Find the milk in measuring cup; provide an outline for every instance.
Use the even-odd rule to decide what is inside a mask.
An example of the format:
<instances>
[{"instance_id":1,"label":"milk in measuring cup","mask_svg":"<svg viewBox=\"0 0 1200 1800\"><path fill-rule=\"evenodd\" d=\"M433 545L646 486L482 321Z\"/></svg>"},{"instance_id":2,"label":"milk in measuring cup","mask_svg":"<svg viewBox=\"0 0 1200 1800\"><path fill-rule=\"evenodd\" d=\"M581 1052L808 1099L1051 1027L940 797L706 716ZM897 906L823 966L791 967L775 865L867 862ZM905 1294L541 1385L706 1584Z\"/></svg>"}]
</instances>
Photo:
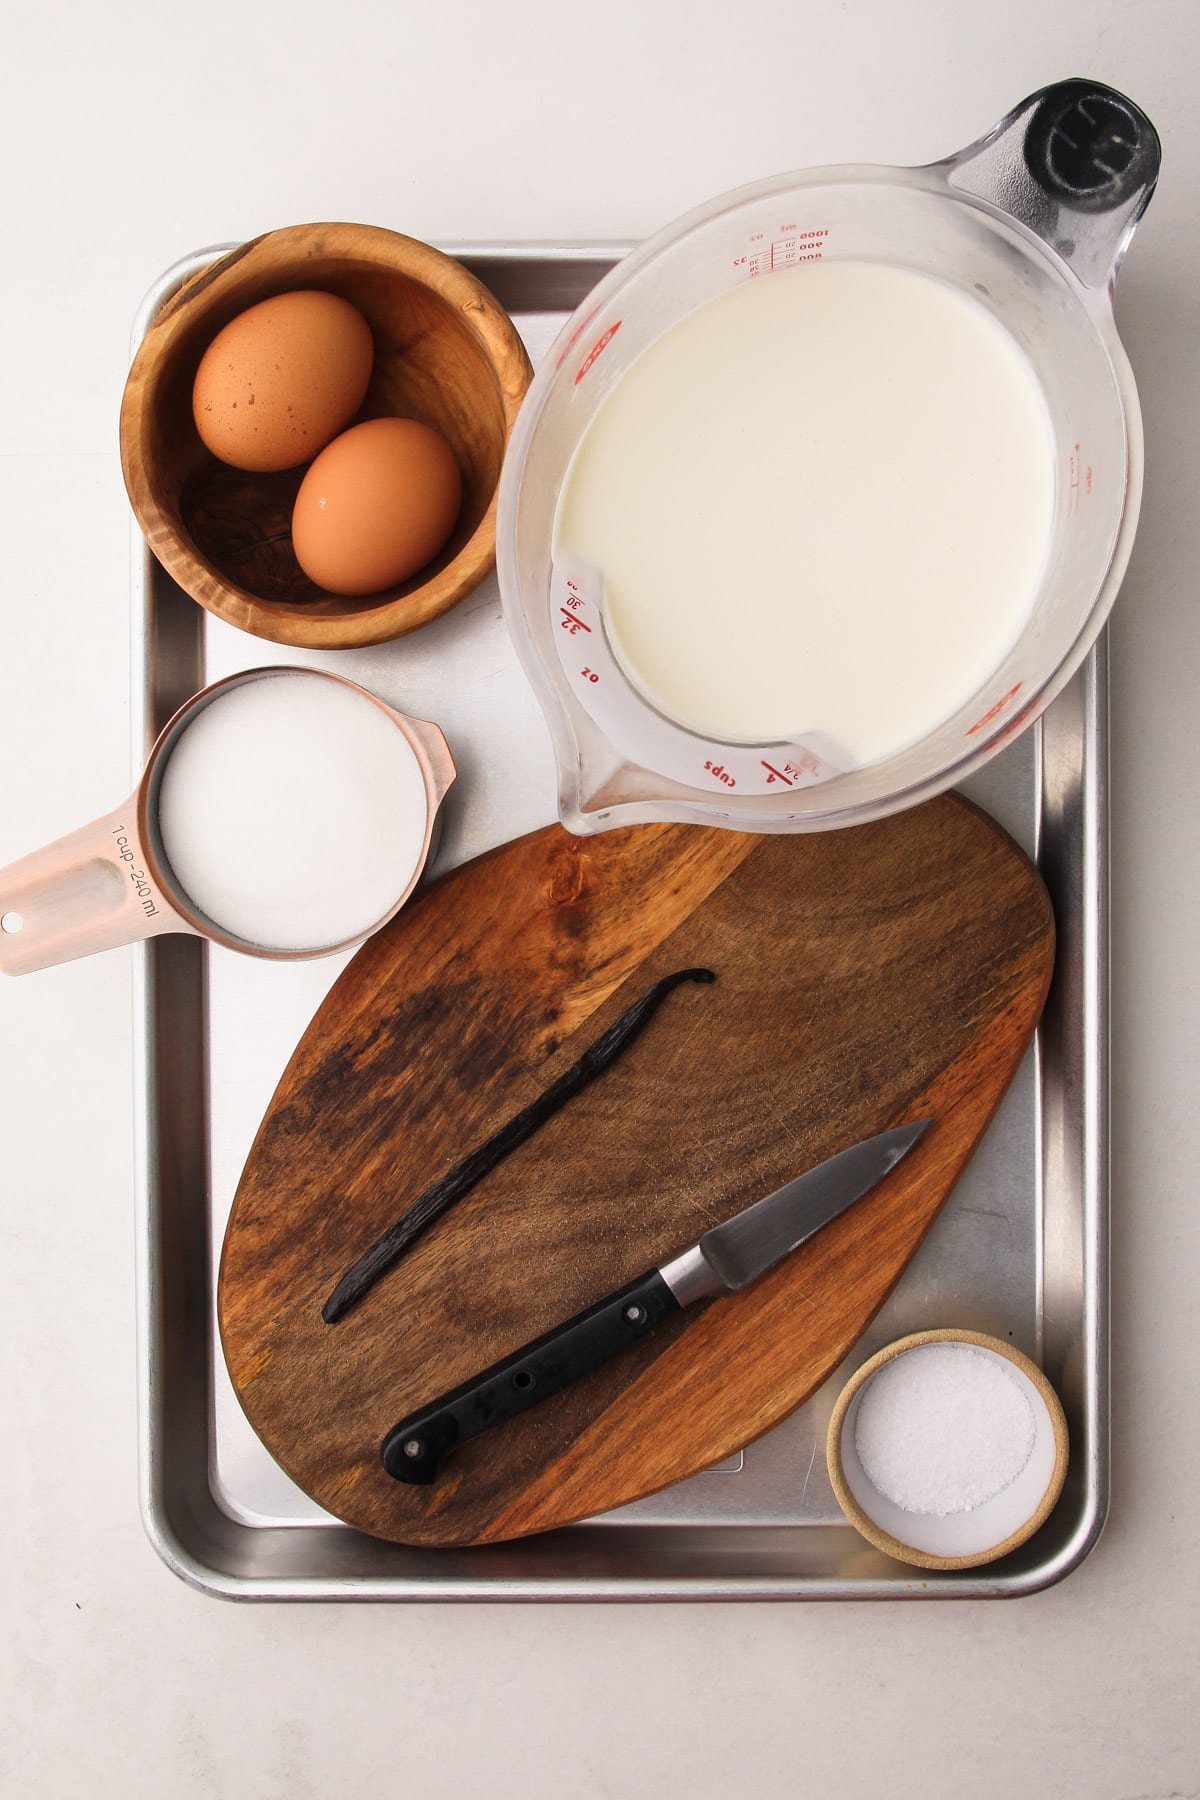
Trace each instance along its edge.
<instances>
[{"instance_id":1,"label":"milk in measuring cup","mask_svg":"<svg viewBox=\"0 0 1200 1800\"><path fill-rule=\"evenodd\" d=\"M608 636L629 680L662 712L705 737L753 742L821 735L847 767L879 761L935 730L983 685L1018 638L1032 608L1049 548L1055 489L1052 428L1041 388L1018 345L982 305L943 282L895 265L831 261L750 281L696 310L647 349L617 383L582 438L565 480L555 525L555 549L603 578Z\"/></svg>"}]
</instances>

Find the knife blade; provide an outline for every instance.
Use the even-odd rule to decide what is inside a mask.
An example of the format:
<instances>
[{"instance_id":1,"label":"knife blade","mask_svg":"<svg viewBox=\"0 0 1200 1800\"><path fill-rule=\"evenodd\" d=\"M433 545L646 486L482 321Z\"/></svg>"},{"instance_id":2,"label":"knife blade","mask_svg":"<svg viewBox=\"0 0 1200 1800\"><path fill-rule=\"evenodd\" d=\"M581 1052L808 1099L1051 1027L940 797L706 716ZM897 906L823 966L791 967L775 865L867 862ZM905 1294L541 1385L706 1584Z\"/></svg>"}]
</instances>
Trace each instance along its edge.
<instances>
[{"instance_id":1,"label":"knife blade","mask_svg":"<svg viewBox=\"0 0 1200 1800\"><path fill-rule=\"evenodd\" d=\"M738 1292L825 1227L881 1181L922 1136L932 1121L927 1118L877 1135L840 1152L709 1231L674 1259L649 1271L397 1423L383 1439L380 1455L386 1472L407 1485L427 1485L435 1481L442 1459L459 1445L553 1396L645 1335L665 1317L700 1300Z\"/></svg>"}]
</instances>

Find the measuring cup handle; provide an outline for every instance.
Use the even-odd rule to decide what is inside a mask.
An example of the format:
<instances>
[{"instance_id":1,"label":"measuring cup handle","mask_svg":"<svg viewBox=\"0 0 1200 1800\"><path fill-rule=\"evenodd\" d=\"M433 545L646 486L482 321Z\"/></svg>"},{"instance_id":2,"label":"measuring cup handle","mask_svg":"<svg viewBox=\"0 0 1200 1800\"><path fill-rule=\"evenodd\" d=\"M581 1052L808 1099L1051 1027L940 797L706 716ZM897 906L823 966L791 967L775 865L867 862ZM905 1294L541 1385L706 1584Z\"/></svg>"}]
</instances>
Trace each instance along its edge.
<instances>
[{"instance_id":1,"label":"measuring cup handle","mask_svg":"<svg viewBox=\"0 0 1200 1800\"><path fill-rule=\"evenodd\" d=\"M0 971L16 976L168 931L195 930L170 904L148 867L138 830L136 796L125 809L109 814L0 870Z\"/></svg>"},{"instance_id":2,"label":"measuring cup handle","mask_svg":"<svg viewBox=\"0 0 1200 1800\"><path fill-rule=\"evenodd\" d=\"M432 787L434 805L438 806L457 777L457 770L446 739L440 728L433 722L399 714L411 738L416 740Z\"/></svg>"},{"instance_id":3,"label":"measuring cup handle","mask_svg":"<svg viewBox=\"0 0 1200 1800\"><path fill-rule=\"evenodd\" d=\"M1085 286L1112 288L1134 227L1152 196L1161 161L1161 144L1153 124L1133 102L1100 82L1071 78L1031 94L983 138L943 164L950 185L989 202L1030 228L1064 259Z\"/></svg>"}]
</instances>

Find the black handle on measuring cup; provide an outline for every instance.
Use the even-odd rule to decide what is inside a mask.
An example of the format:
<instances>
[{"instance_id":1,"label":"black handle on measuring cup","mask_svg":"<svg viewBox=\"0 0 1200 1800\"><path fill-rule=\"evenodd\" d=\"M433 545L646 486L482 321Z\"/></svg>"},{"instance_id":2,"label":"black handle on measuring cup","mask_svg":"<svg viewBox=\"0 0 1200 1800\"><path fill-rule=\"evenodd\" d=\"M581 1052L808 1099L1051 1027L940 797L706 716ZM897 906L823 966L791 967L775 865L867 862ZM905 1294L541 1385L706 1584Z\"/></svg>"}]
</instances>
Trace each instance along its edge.
<instances>
[{"instance_id":1,"label":"black handle on measuring cup","mask_svg":"<svg viewBox=\"0 0 1200 1800\"><path fill-rule=\"evenodd\" d=\"M1156 130L1144 113L1124 95L1098 82L1081 79L1064 80L1031 97L1037 103L1027 125L1023 149L1024 161L1031 176L1044 193L1080 212L1106 213L1120 206L1143 188L1149 196L1161 163L1161 144Z\"/></svg>"},{"instance_id":2,"label":"black handle on measuring cup","mask_svg":"<svg viewBox=\"0 0 1200 1800\"><path fill-rule=\"evenodd\" d=\"M1086 287L1112 287L1131 235L1153 192L1162 157L1158 133L1143 112L1123 95L1099 81L1070 78L1030 94L982 138L937 166L953 190L974 195L1026 226L1062 258Z\"/></svg>"}]
</instances>

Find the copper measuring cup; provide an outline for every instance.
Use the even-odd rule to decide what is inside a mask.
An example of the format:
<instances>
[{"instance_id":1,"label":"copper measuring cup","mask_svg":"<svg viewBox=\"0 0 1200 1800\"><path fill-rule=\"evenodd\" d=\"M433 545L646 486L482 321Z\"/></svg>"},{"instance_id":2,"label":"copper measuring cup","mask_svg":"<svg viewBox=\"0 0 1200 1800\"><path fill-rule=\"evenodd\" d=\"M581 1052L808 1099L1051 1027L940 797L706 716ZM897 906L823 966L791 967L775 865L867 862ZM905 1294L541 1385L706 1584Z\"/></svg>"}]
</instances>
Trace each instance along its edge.
<instances>
[{"instance_id":1,"label":"copper measuring cup","mask_svg":"<svg viewBox=\"0 0 1200 1800\"><path fill-rule=\"evenodd\" d=\"M324 671L280 667L249 670L211 684L185 703L166 724L151 750L138 785L125 805L0 870L0 972L18 975L166 933L193 934L260 958L293 962L331 954L363 941L398 912L419 881L432 847L440 804L457 773L444 735L435 724L401 714L356 684ZM164 853L158 821L158 792L169 755L188 725L221 693L254 680L298 673L341 684L377 706L405 736L421 771L427 803L424 839L411 881L384 915L350 939L309 949L276 949L233 936L201 912L181 887Z\"/></svg>"}]
</instances>

